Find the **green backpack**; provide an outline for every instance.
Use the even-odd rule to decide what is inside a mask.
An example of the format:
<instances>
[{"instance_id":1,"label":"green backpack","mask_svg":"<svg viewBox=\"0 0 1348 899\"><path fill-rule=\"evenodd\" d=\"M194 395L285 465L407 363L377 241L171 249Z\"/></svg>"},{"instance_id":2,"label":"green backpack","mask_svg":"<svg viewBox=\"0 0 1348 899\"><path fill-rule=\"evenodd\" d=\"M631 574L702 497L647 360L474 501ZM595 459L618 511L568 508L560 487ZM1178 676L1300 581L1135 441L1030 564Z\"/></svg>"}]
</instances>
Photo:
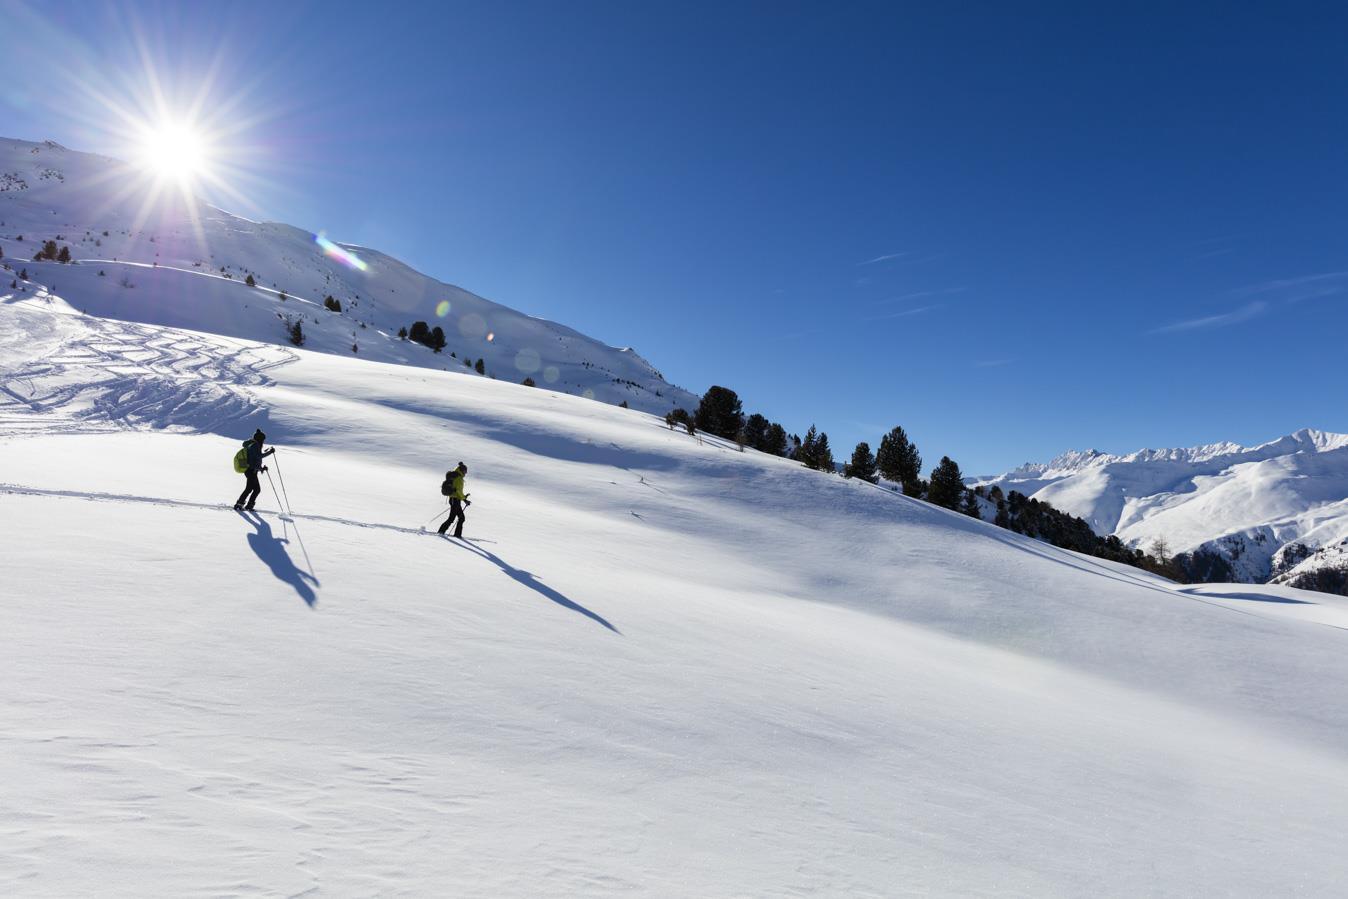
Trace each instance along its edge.
<instances>
[{"instance_id":1,"label":"green backpack","mask_svg":"<svg viewBox=\"0 0 1348 899\"><path fill-rule=\"evenodd\" d=\"M233 466L236 473L245 474L248 469L248 451L251 441L245 441L241 449L237 451L233 458Z\"/></svg>"}]
</instances>

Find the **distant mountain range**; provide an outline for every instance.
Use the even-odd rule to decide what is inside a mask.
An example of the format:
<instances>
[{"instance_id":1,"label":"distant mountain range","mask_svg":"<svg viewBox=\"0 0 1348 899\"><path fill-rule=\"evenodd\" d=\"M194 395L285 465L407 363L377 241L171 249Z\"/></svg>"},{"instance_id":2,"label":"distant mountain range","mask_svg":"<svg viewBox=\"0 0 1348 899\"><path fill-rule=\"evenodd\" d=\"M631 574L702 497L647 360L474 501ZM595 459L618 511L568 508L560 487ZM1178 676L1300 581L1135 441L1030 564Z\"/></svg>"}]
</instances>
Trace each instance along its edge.
<instances>
[{"instance_id":1,"label":"distant mountain range","mask_svg":"<svg viewBox=\"0 0 1348 899\"><path fill-rule=\"evenodd\" d=\"M662 414L678 406L694 409L699 397L666 382L661 373L631 348L615 348L557 323L533 317L422 274L378 250L328 240L286 224L255 222L183 195L177 188L159 189L136 167L108 157L72 151L56 143L0 139L0 247L11 270L5 272L5 289L24 268L32 281L16 280L16 289L43 295L94 315L284 344L298 321L308 349L419 367L467 371L480 360L486 376L518 382L528 378L537 386ZM397 335L420 320L443 331L446 343L440 353ZM48 239L69 250L74 265L31 260ZM340 306L341 312L323 307L328 296Z\"/></svg>"},{"instance_id":2,"label":"distant mountain range","mask_svg":"<svg viewBox=\"0 0 1348 899\"><path fill-rule=\"evenodd\" d=\"M1067 452L1044 464L1027 464L997 477L979 479L977 483L1014 490L1084 519L1099 535L1113 534L1131 546L1149 549L1160 539L1171 552L1207 552L1228 562L1234 580L1250 583L1274 582L1315 588L1315 582L1348 565L1348 435L1305 429L1252 448L1226 442L1190 448L1146 449L1125 455L1111 455L1092 450Z\"/></svg>"}]
</instances>

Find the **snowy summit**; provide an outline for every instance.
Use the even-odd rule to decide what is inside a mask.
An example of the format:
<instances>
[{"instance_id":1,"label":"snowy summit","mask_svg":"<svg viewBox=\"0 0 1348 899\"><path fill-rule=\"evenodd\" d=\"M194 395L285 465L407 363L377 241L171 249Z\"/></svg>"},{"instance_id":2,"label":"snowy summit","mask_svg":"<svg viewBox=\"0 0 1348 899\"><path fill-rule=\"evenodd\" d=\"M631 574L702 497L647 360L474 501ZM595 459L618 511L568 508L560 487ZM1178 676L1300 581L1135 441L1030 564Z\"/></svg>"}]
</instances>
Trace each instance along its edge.
<instances>
[{"instance_id":1,"label":"snowy summit","mask_svg":"<svg viewBox=\"0 0 1348 899\"><path fill-rule=\"evenodd\" d=\"M1318 570L1341 567L1348 543L1348 435L1304 429L1250 448L1228 442L1191 448L1145 449L1126 455L1109 455L1092 450L1062 454L1046 464L1027 464L998 477L979 480L982 484L1020 492L1085 520L1097 534L1117 536L1130 545L1146 548L1161 539L1172 552L1207 552L1225 561L1232 581L1250 583L1276 582L1312 586Z\"/></svg>"}]
</instances>

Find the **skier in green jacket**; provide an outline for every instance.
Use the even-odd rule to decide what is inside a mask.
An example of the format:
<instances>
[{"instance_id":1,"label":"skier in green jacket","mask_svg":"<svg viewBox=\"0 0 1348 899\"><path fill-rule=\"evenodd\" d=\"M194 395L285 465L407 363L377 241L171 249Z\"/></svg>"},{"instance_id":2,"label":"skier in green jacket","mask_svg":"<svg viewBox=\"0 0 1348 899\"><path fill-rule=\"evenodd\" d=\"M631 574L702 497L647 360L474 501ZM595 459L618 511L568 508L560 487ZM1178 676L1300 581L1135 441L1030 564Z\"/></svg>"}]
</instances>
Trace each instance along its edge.
<instances>
[{"instance_id":1,"label":"skier in green jacket","mask_svg":"<svg viewBox=\"0 0 1348 899\"><path fill-rule=\"evenodd\" d=\"M451 523L457 522L453 536L461 539L463 526L466 520L463 509L466 505L472 504L464 490L464 483L467 470L466 464L461 461L455 469L446 473L446 480L442 483L441 492L450 498L450 514L437 530L440 535L445 535Z\"/></svg>"}]
</instances>

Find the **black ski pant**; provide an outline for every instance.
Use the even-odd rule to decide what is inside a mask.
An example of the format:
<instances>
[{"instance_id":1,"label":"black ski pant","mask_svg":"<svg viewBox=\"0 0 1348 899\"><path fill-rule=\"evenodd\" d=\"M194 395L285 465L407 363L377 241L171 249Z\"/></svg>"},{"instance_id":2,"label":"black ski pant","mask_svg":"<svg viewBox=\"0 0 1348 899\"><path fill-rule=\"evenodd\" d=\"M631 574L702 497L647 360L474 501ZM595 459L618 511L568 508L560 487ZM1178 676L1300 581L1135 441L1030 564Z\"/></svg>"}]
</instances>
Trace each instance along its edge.
<instances>
[{"instance_id":1,"label":"black ski pant","mask_svg":"<svg viewBox=\"0 0 1348 899\"><path fill-rule=\"evenodd\" d=\"M462 537L462 529L466 519L464 514L461 500L457 498L451 498L450 503L450 514L438 529L438 533L442 535L446 533L452 522L458 521L453 537Z\"/></svg>"},{"instance_id":2,"label":"black ski pant","mask_svg":"<svg viewBox=\"0 0 1348 899\"><path fill-rule=\"evenodd\" d=\"M245 474L246 480L246 486L236 502L236 506L252 506L256 500L261 491L258 475L258 470L250 468Z\"/></svg>"}]
</instances>

